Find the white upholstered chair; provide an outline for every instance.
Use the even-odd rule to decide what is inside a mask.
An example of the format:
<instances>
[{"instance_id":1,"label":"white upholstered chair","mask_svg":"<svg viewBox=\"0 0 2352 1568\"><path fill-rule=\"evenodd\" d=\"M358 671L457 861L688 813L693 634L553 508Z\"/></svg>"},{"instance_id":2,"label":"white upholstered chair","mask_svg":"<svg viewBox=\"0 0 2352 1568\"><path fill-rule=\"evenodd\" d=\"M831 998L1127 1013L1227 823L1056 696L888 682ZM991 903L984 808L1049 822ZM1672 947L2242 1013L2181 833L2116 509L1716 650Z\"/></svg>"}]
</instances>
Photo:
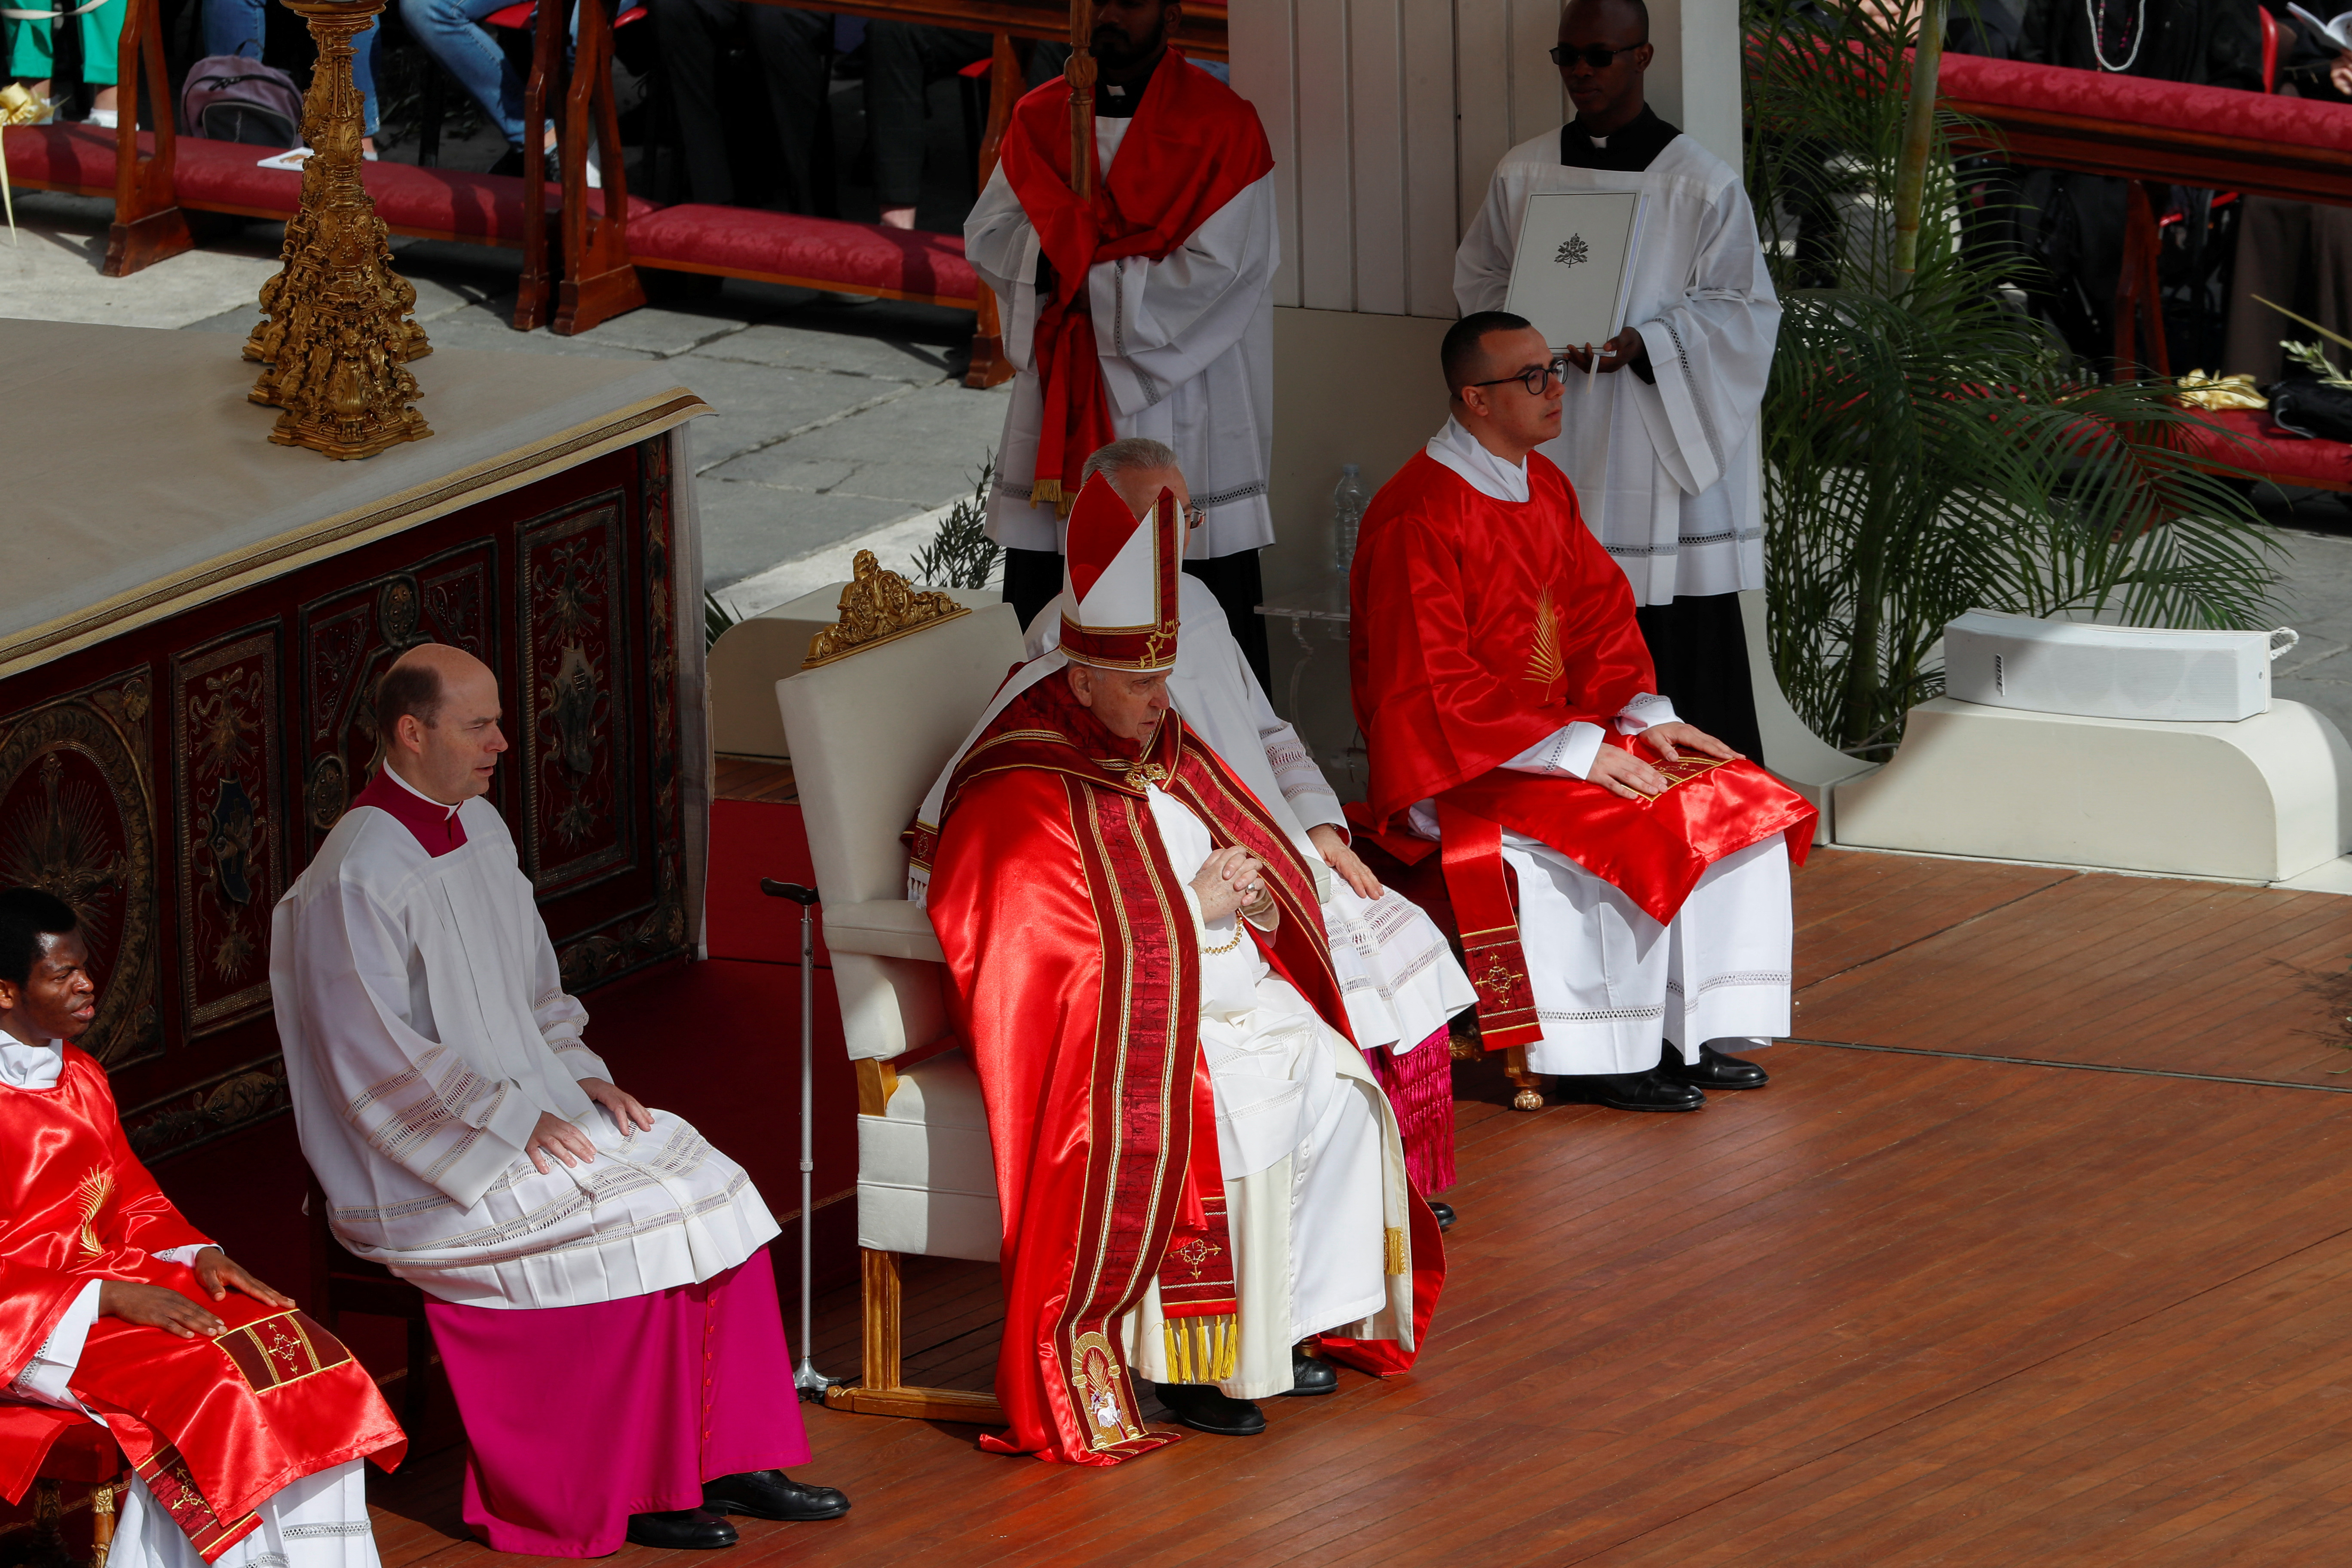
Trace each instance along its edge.
<instances>
[{"instance_id":1,"label":"white upholstered chair","mask_svg":"<svg viewBox=\"0 0 2352 1568\"><path fill-rule=\"evenodd\" d=\"M979 1080L961 1047L937 1048L950 1037L944 959L925 911L904 899L908 853L901 837L927 791L1023 649L1013 609L999 603L851 649L775 684L804 817L848 1050L856 1069L859 1097L858 1220L864 1310L862 1384L833 1392L829 1405L870 1413L982 1423L1003 1418L989 1394L901 1384L899 1255L913 1254L994 1262L1002 1227ZM910 1053L920 1058L901 1071L896 1063Z\"/></svg>"}]
</instances>

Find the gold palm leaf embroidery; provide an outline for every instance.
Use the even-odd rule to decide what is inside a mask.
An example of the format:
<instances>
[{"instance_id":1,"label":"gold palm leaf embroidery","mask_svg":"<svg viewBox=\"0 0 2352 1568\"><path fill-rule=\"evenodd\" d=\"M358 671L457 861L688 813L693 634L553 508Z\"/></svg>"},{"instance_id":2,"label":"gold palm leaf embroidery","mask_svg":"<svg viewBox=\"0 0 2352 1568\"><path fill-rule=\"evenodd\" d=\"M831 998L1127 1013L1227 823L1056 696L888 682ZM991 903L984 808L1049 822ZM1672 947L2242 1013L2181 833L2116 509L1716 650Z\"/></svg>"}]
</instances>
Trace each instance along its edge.
<instances>
[{"instance_id":1,"label":"gold palm leaf embroidery","mask_svg":"<svg viewBox=\"0 0 2352 1568\"><path fill-rule=\"evenodd\" d=\"M1525 678L1547 688L1564 679L1565 670L1560 650L1559 632L1565 616L1554 604L1548 588L1540 593L1534 610L1533 645Z\"/></svg>"},{"instance_id":2,"label":"gold palm leaf embroidery","mask_svg":"<svg viewBox=\"0 0 2352 1568\"><path fill-rule=\"evenodd\" d=\"M80 1227L80 1246L84 1258L94 1258L103 1254L106 1248L98 1237L95 1227L98 1217L114 1191L114 1179L111 1173L102 1166L94 1168L79 1183L78 1191L82 1205L82 1220Z\"/></svg>"}]
</instances>

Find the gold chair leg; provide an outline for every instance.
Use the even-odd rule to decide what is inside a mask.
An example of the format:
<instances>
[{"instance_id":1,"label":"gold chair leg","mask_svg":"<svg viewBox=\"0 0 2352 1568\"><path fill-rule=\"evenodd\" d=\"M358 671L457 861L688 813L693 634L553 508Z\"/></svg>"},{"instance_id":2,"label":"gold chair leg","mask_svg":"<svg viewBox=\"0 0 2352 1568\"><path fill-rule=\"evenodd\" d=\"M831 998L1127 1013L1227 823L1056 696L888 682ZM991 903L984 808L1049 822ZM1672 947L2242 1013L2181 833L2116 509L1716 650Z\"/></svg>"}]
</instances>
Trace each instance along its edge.
<instances>
[{"instance_id":1,"label":"gold chair leg","mask_svg":"<svg viewBox=\"0 0 2352 1568\"><path fill-rule=\"evenodd\" d=\"M1541 1110L1545 1104L1537 1075L1528 1068L1526 1047L1511 1047L1506 1054L1506 1074L1517 1089L1511 1105L1515 1110L1528 1112Z\"/></svg>"},{"instance_id":2,"label":"gold chair leg","mask_svg":"<svg viewBox=\"0 0 2352 1568\"><path fill-rule=\"evenodd\" d=\"M851 1412L982 1425L999 1425L1005 1417L992 1394L959 1390L907 1386L902 1384L901 1324L902 1295L900 1264L897 1253L861 1248L863 1328L862 1377L859 1385L833 1388L824 1398L829 1407Z\"/></svg>"},{"instance_id":3,"label":"gold chair leg","mask_svg":"<svg viewBox=\"0 0 2352 1568\"><path fill-rule=\"evenodd\" d=\"M106 1568L117 1521L117 1486L111 1482L92 1488L89 1503L92 1519L92 1549L89 1568Z\"/></svg>"}]
</instances>

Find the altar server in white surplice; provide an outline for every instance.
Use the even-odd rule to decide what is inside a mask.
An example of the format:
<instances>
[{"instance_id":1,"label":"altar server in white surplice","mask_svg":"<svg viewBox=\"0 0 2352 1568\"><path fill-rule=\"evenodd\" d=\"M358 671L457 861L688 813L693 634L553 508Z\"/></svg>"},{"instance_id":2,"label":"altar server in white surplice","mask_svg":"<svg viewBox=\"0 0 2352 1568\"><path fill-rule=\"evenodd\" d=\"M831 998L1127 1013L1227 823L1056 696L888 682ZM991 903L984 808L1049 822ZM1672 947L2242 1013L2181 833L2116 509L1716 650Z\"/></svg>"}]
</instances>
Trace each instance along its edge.
<instances>
[{"instance_id":1,"label":"altar server in white surplice","mask_svg":"<svg viewBox=\"0 0 2352 1568\"><path fill-rule=\"evenodd\" d=\"M1509 151L1494 171L1486 203L1458 248L1454 289L1463 314L1505 309L1519 231L1529 198L1537 194L1598 191L1647 193L1624 329L1598 358L1598 374L1568 375L1560 435L1539 449L1570 479L1589 527L1628 576L1660 686L1681 717L1750 757L1761 755L1738 592L1763 587L1761 468L1757 428L1781 312L1738 172L1645 105L1642 79L1652 54L1643 0L1572 0L1562 14L1554 57L1579 118ZM1589 367L1581 345L1568 345L1575 370Z\"/></svg>"},{"instance_id":2,"label":"altar server in white surplice","mask_svg":"<svg viewBox=\"0 0 2352 1568\"><path fill-rule=\"evenodd\" d=\"M1260 680L1269 678L1257 551L1274 542L1268 491L1272 435L1272 281L1279 253L1270 146L1253 107L1169 44L1181 10L1175 0L1134 0L1097 8L1091 52L1097 66L1092 191L1083 202L1072 192L1069 90L1058 79L1030 92L1015 108L997 168L965 222L966 257L999 301L1004 356L1017 370L996 461L987 531L1006 549L1005 595L1025 626L1062 587L1061 551L1083 461L1097 447L1121 437L1154 437L1177 450L1204 520L1185 542L1185 570L1209 584Z\"/></svg>"},{"instance_id":3,"label":"altar server in white surplice","mask_svg":"<svg viewBox=\"0 0 2352 1568\"><path fill-rule=\"evenodd\" d=\"M790 1481L781 1468L808 1458L766 1247L780 1230L747 1173L685 1122L624 1092L583 1039L589 1015L569 994L504 819L484 796L504 750L496 676L462 650L429 644L403 654L378 684L375 704L383 753L374 775L276 910L270 973L299 1133L341 1245L419 1286L470 1440L464 1506L466 1521L499 1552L600 1556L628 1542L673 1549L731 1544L728 1512L791 1519L832 1518L848 1507L839 1492Z\"/></svg>"},{"instance_id":4,"label":"altar server in white surplice","mask_svg":"<svg viewBox=\"0 0 2352 1568\"><path fill-rule=\"evenodd\" d=\"M1172 707L1254 792L1316 871L1328 946L1355 1038L1397 1112L1410 1175L1424 1196L1445 1191L1455 1182L1448 1018L1475 1004L1475 994L1440 930L1416 904L1381 884L1349 846L1350 833L1339 801L1294 726L1277 717L1207 589L1188 575L1181 579L1179 605L1183 629L1168 689ZM1109 444L1087 458L1085 473L1102 473L1139 513L1181 468L1173 452L1160 443L1137 438ZM1057 647L1065 598L1057 596L1029 626L1025 650L1033 659ZM1443 1227L1454 1223L1450 1205L1431 1201Z\"/></svg>"}]
</instances>

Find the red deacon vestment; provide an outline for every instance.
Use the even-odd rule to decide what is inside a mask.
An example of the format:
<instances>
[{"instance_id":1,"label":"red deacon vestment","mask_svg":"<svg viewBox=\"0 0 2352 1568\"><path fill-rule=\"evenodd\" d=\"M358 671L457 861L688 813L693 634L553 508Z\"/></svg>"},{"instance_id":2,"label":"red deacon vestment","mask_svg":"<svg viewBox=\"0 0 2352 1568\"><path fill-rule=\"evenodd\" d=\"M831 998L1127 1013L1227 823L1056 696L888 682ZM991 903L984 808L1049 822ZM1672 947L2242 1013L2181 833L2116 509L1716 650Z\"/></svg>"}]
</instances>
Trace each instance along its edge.
<instances>
[{"instance_id":1,"label":"red deacon vestment","mask_svg":"<svg viewBox=\"0 0 2352 1568\"><path fill-rule=\"evenodd\" d=\"M957 1030L970 1044L987 1107L1003 1221L1006 1314L996 1384L1011 1429L983 1446L1060 1462L1111 1466L1177 1438L1142 1426L1130 1387L1120 1323L1160 1274L1162 1310L1172 1326L1191 1314L1234 1311L1219 1164L1211 1089L1199 1037L1200 960L1195 923L1152 821L1143 781L1155 783L1197 815L1220 847L1238 844L1265 861L1280 917L1273 938L1258 937L1270 963L1335 1031L1348 1032L1346 1009L1328 962L1311 870L1249 790L1171 713L1144 753L1108 733L1055 674L1015 697L970 747L950 778L936 843L917 846L932 865L928 907L952 974ZM1414 1202L1416 1300L1443 1269L1433 1225ZM1390 1342L1332 1342L1331 1353L1382 1373L1411 1363ZM1205 1300L1192 1264L1223 1252L1224 1291Z\"/></svg>"},{"instance_id":2,"label":"red deacon vestment","mask_svg":"<svg viewBox=\"0 0 2352 1568\"><path fill-rule=\"evenodd\" d=\"M104 1315L90 1329L68 1388L105 1425L142 1479L208 1563L252 1531L259 1504L292 1481L365 1456L396 1465L406 1442L367 1372L333 1336L300 1311L269 1306L235 1292L214 1303L188 1268L151 1255L205 1242L163 1194L125 1139L104 1071L86 1053L63 1046L63 1067L55 1087L43 1090L0 1086L0 1368L25 1367L91 1280L135 1280L180 1290L230 1325L218 1340L183 1338ZM18 1502L58 1435L86 1416L46 1406L0 1404L0 1494Z\"/></svg>"},{"instance_id":3,"label":"red deacon vestment","mask_svg":"<svg viewBox=\"0 0 2352 1568\"><path fill-rule=\"evenodd\" d=\"M1528 458L1528 502L1489 499L1425 451L1415 455L1379 493L1364 518L1351 576L1350 677L1355 718L1368 739L1371 773L1369 808L1377 830L1423 800L1434 799L1444 834L1444 867L1489 1050L1529 1044L1540 1036L1498 850L1505 827L1542 842L1616 887L1661 924L1671 920L1709 864L1779 832L1801 865L1812 836L1814 808L1753 763L1693 757L1658 765L1670 785L1660 796L1630 801L1592 782L1511 772L1501 765L1575 721L1590 721L1627 749L1613 722L1630 698L1656 689L1626 578L1586 528L1566 476L1540 453Z\"/></svg>"}]
</instances>

